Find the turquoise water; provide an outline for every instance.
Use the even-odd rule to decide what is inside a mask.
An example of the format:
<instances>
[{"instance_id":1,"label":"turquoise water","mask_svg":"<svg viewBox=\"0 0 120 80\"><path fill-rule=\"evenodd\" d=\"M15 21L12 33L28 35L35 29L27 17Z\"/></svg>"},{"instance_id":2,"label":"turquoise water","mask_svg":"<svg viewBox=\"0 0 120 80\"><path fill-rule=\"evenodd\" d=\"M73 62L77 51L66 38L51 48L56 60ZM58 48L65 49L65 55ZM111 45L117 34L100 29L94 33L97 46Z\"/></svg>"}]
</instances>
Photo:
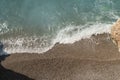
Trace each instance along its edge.
<instances>
[{"instance_id":1,"label":"turquoise water","mask_svg":"<svg viewBox=\"0 0 120 80\"><path fill-rule=\"evenodd\" d=\"M119 18L120 14L120 1L118 0L0 0L0 40L4 43L6 51L14 53L15 52L28 52L30 51L39 53L47 50L57 42L62 43L70 43L80 39L86 36L89 36L98 33L95 31L105 32L109 32L108 27L109 26ZM89 32L89 33L86 32L90 31Z\"/></svg>"}]
</instances>

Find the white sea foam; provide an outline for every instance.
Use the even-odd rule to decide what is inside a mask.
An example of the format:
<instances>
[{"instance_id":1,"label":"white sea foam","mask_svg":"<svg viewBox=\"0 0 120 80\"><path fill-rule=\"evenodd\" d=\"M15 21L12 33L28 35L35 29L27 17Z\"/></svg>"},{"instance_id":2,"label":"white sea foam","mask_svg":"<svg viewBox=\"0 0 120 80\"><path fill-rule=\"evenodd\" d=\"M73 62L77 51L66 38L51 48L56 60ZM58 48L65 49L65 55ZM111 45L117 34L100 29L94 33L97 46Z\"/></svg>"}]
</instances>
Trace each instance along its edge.
<instances>
[{"instance_id":1,"label":"white sea foam","mask_svg":"<svg viewBox=\"0 0 120 80\"><path fill-rule=\"evenodd\" d=\"M40 37L36 36L30 37L19 37L12 39L14 38L12 38L8 40L2 40L3 44L4 42L5 47L5 51L8 53L42 53L47 51L53 47L56 43L65 44L71 44L82 39L86 38L90 38L92 36L90 35L96 34L94 35L105 33L110 33L111 25L111 24L96 23L94 24L86 25L82 25L78 26L70 25L63 29L59 30L55 37L49 38L51 37L46 36Z\"/></svg>"},{"instance_id":2,"label":"white sea foam","mask_svg":"<svg viewBox=\"0 0 120 80\"><path fill-rule=\"evenodd\" d=\"M32 37L17 37L13 39L14 38L9 38L8 40L4 39L6 40L2 40L3 43L5 47L5 52L10 53L8 54L15 53L42 53L48 50L50 50L48 49L52 46L51 45L48 40L47 38L49 38L44 36L42 37L38 37L34 36Z\"/></svg>"},{"instance_id":3,"label":"white sea foam","mask_svg":"<svg viewBox=\"0 0 120 80\"><path fill-rule=\"evenodd\" d=\"M7 23L3 22L5 23L0 24L0 35L7 33L9 30Z\"/></svg>"},{"instance_id":4,"label":"white sea foam","mask_svg":"<svg viewBox=\"0 0 120 80\"><path fill-rule=\"evenodd\" d=\"M60 30L55 39L54 38L54 43L60 42L58 43L64 44L73 43L82 39L91 37L91 35L96 34L94 35L105 33L110 33L111 25L112 24L108 24L96 23L98 24L89 25L77 26L73 26L71 25L67 27L64 29Z\"/></svg>"}]
</instances>

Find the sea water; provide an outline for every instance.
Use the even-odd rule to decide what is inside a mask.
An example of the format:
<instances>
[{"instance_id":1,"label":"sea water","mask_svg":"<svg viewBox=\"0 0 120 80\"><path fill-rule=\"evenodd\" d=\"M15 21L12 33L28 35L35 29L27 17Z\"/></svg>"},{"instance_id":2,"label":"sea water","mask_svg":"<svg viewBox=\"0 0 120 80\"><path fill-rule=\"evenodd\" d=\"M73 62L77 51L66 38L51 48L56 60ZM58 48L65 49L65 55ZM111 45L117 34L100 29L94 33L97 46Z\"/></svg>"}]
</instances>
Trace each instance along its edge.
<instances>
[{"instance_id":1,"label":"sea water","mask_svg":"<svg viewBox=\"0 0 120 80\"><path fill-rule=\"evenodd\" d=\"M25 52L30 53L41 53L46 51L52 48L56 43L65 44L73 43L79 40L84 38L88 38L92 35L95 34L110 33L111 25L119 18L120 14L120 1L118 0L0 0L0 40L4 45L5 51L9 53L21 53Z\"/></svg>"}]
</instances>

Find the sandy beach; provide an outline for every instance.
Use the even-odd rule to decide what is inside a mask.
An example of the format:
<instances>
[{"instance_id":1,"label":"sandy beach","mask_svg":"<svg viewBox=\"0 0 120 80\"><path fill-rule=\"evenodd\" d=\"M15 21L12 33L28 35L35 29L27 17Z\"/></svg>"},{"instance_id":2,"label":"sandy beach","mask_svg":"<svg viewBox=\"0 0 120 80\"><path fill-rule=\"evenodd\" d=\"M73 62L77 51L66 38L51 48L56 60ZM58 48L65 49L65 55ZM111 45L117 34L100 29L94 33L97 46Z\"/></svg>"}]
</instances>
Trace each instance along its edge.
<instances>
[{"instance_id":1,"label":"sandy beach","mask_svg":"<svg viewBox=\"0 0 120 80\"><path fill-rule=\"evenodd\" d=\"M24 53L18 53L12 54L8 56L3 60L2 59L1 66L4 67L6 69L10 70L25 76L29 78L23 79L25 78L21 79L20 80L32 80L30 79L37 80L119 80L120 78L120 54L118 51L117 47L112 41L109 34L102 34L100 35L94 35L90 38L86 39L83 39L74 43L75 44L56 44L53 48L46 52L41 54L33 53L34 54ZM20 79L19 78L19 77L16 79L10 79L10 76L8 76L9 79L7 80L18 80ZM7 76L7 72L5 75Z\"/></svg>"},{"instance_id":2,"label":"sandy beach","mask_svg":"<svg viewBox=\"0 0 120 80\"><path fill-rule=\"evenodd\" d=\"M120 0L0 0L0 80L120 80Z\"/></svg>"}]
</instances>

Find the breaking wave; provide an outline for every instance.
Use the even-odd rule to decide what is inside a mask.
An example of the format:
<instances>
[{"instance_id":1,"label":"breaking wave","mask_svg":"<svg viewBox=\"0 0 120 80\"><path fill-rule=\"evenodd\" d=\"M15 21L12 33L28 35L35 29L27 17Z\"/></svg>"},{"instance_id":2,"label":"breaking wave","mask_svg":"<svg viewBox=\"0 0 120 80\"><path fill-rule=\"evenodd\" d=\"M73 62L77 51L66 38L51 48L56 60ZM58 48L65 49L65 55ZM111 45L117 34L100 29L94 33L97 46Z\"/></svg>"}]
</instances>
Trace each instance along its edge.
<instances>
[{"instance_id":1,"label":"breaking wave","mask_svg":"<svg viewBox=\"0 0 120 80\"><path fill-rule=\"evenodd\" d=\"M52 48L56 43L65 44L71 44L82 39L89 38L94 34L95 35L105 33L110 33L111 25L112 24L105 24L99 23L94 23L96 24L79 25L80 26L69 25L65 28L64 28L57 32L55 36L53 37L47 36L37 37L39 36L26 37L28 36L24 37L19 37L6 39L0 40L4 43L5 47L5 51L9 53L25 53L23 52L32 53L42 53Z\"/></svg>"}]
</instances>

